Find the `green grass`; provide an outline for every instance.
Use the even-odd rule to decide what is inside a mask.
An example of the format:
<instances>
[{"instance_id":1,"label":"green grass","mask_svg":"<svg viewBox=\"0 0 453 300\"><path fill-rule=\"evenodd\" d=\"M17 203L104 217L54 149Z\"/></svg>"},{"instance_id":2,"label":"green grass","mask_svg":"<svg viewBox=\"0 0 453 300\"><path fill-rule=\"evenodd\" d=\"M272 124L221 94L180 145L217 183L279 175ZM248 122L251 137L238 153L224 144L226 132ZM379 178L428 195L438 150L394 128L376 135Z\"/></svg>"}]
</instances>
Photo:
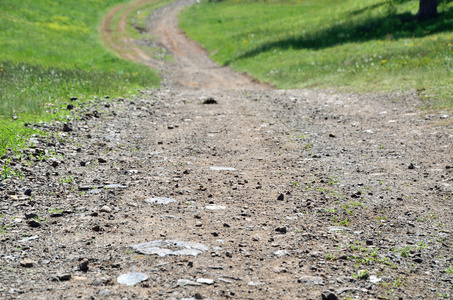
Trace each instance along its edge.
<instances>
[{"instance_id":1,"label":"green grass","mask_svg":"<svg viewBox=\"0 0 453 300\"><path fill-rule=\"evenodd\" d=\"M19 1L0 1L1 14L0 23L0 156L4 154L7 148L18 148L33 131L23 126L25 122L44 120L59 119L61 114L48 114L50 105L59 105L73 96L83 100L96 95L101 97L105 95L116 96L124 96L140 88L157 86L160 79L156 70L131 62L122 60L113 53L103 47L99 31L100 22L109 9L116 5L131 1L123 0L80 0L76 1L60 0L23 0ZM13 115L18 120L12 121Z\"/></svg>"},{"instance_id":2,"label":"green grass","mask_svg":"<svg viewBox=\"0 0 453 300\"><path fill-rule=\"evenodd\" d=\"M430 103L453 108L453 3L443 1L440 6L440 15L437 19L420 22L415 19L419 1L415 0L345 0L341 1L331 0L278 0L270 2L234 0L227 0L222 2L204 2L188 8L180 15L180 24L187 34L207 48L214 60L222 65L230 65L235 70L248 73L259 80L271 83L279 88L318 88L333 87L348 91L398 91L416 88L424 97L432 99Z\"/></svg>"}]
</instances>

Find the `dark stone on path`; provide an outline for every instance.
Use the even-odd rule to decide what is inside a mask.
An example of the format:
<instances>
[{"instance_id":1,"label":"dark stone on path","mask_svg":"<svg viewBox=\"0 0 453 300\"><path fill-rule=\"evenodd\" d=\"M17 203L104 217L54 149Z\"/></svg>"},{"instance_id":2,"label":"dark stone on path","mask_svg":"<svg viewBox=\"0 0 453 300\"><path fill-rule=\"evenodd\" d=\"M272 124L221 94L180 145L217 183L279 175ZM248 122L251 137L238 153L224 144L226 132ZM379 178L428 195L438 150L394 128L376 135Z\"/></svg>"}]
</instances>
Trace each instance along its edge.
<instances>
[{"instance_id":1,"label":"dark stone on path","mask_svg":"<svg viewBox=\"0 0 453 300\"><path fill-rule=\"evenodd\" d=\"M417 263L422 263L423 261L423 259L419 257L415 258L412 260Z\"/></svg>"},{"instance_id":2,"label":"dark stone on path","mask_svg":"<svg viewBox=\"0 0 453 300\"><path fill-rule=\"evenodd\" d=\"M284 199L284 194L280 194L277 198L278 201L283 201Z\"/></svg>"},{"instance_id":3,"label":"dark stone on path","mask_svg":"<svg viewBox=\"0 0 453 300\"><path fill-rule=\"evenodd\" d=\"M218 104L218 103L214 98L210 97L206 99L201 103L207 105Z\"/></svg>"},{"instance_id":4,"label":"dark stone on path","mask_svg":"<svg viewBox=\"0 0 453 300\"><path fill-rule=\"evenodd\" d=\"M52 281L67 281L71 279L71 274L62 274L60 275L56 275L53 279L52 277Z\"/></svg>"},{"instance_id":5,"label":"dark stone on path","mask_svg":"<svg viewBox=\"0 0 453 300\"><path fill-rule=\"evenodd\" d=\"M96 232L99 232L103 229L98 225L96 225L91 229Z\"/></svg>"},{"instance_id":6,"label":"dark stone on path","mask_svg":"<svg viewBox=\"0 0 453 300\"><path fill-rule=\"evenodd\" d=\"M196 293L194 296L195 299L204 299L202 295L200 293Z\"/></svg>"},{"instance_id":7,"label":"dark stone on path","mask_svg":"<svg viewBox=\"0 0 453 300\"><path fill-rule=\"evenodd\" d=\"M329 137L334 138L336 137L336 135L332 133L331 134L330 132Z\"/></svg>"},{"instance_id":8,"label":"dark stone on path","mask_svg":"<svg viewBox=\"0 0 453 300\"><path fill-rule=\"evenodd\" d=\"M38 217L38 215L34 213L26 213L25 216L26 219L34 219L34 218Z\"/></svg>"},{"instance_id":9,"label":"dark stone on path","mask_svg":"<svg viewBox=\"0 0 453 300\"><path fill-rule=\"evenodd\" d=\"M69 132L73 131L72 127L68 124L66 123L64 124L63 125L63 131L65 132Z\"/></svg>"},{"instance_id":10,"label":"dark stone on path","mask_svg":"<svg viewBox=\"0 0 453 300\"><path fill-rule=\"evenodd\" d=\"M34 265L34 261L33 261L29 259L25 259L20 262L21 267L28 268L32 268Z\"/></svg>"},{"instance_id":11,"label":"dark stone on path","mask_svg":"<svg viewBox=\"0 0 453 300\"><path fill-rule=\"evenodd\" d=\"M38 222L34 220L31 220L27 222L28 226L34 228L36 228L41 227L41 223Z\"/></svg>"},{"instance_id":12,"label":"dark stone on path","mask_svg":"<svg viewBox=\"0 0 453 300\"><path fill-rule=\"evenodd\" d=\"M322 300L338 300L339 298L334 293L330 292L324 292L322 295Z\"/></svg>"},{"instance_id":13,"label":"dark stone on path","mask_svg":"<svg viewBox=\"0 0 453 300\"><path fill-rule=\"evenodd\" d=\"M27 189L24 193L24 195L29 196L31 196L32 192L32 190L31 189Z\"/></svg>"},{"instance_id":14,"label":"dark stone on path","mask_svg":"<svg viewBox=\"0 0 453 300\"><path fill-rule=\"evenodd\" d=\"M408 169L415 169L415 165L413 163L410 163L409 167L408 165Z\"/></svg>"},{"instance_id":15,"label":"dark stone on path","mask_svg":"<svg viewBox=\"0 0 453 300\"><path fill-rule=\"evenodd\" d=\"M279 227L274 230L280 233L285 234L287 233L287 228L285 227Z\"/></svg>"},{"instance_id":16,"label":"dark stone on path","mask_svg":"<svg viewBox=\"0 0 453 300\"><path fill-rule=\"evenodd\" d=\"M76 97L70 97L71 102L72 101L75 101L79 99Z\"/></svg>"},{"instance_id":17,"label":"dark stone on path","mask_svg":"<svg viewBox=\"0 0 453 300\"><path fill-rule=\"evenodd\" d=\"M101 157L99 157L98 160L99 163L106 163L107 161L107 160Z\"/></svg>"},{"instance_id":18,"label":"dark stone on path","mask_svg":"<svg viewBox=\"0 0 453 300\"><path fill-rule=\"evenodd\" d=\"M67 110L71 110L74 109L74 105L70 104L67 106Z\"/></svg>"},{"instance_id":19,"label":"dark stone on path","mask_svg":"<svg viewBox=\"0 0 453 300\"><path fill-rule=\"evenodd\" d=\"M53 161L51 164L52 167L56 168L59 164L57 161Z\"/></svg>"},{"instance_id":20,"label":"dark stone on path","mask_svg":"<svg viewBox=\"0 0 453 300\"><path fill-rule=\"evenodd\" d=\"M89 266L88 268L89 261L87 259L83 259L79 264L79 270L83 272L87 272L89 270Z\"/></svg>"}]
</instances>

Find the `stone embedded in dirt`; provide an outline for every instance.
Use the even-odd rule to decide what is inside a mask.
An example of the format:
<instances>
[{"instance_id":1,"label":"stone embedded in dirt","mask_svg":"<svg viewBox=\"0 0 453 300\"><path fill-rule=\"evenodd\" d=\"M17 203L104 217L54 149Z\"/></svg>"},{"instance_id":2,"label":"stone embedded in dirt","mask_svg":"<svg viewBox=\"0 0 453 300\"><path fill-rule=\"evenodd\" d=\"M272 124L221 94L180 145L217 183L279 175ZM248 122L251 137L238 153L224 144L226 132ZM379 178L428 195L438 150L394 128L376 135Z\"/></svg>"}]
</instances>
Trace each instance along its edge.
<instances>
[{"instance_id":1,"label":"stone embedded in dirt","mask_svg":"<svg viewBox=\"0 0 453 300\"><path fill-rule=\"evenodd\" d=\"M215 166L211 166L210 169L211 170L227 171L235 171L236 169L232 167L227 167Z\"/></svg>"},{"instance_id":2,"label":"stone embedded in dirt","mask_svg":"<svg viewBox=\"0 0 453 300\"><path fill-rule=\"evenodd\" d=\"M128 187L124 185L118 184L110 184L103 187L106 189L127 189Z\"/></svg>"},{"instance_id":3,"label":"stone embedded in dirt","mask_svg":"<svg viewBox=\"0 0 453 300\"><path fill-rule=\"evenodd\" d=\"M67 281L71 279L71 274L59 274L52 278L52 281L57 281L55 282L62 281Z\"/></svg>"},{"instance_id":4,"label":"stone embedded in dirt","mask_svg":"<svg viewBox=\"0 0 453 300\"><path fill-rule=\"evenodd\" d=\"M161 197L157 197L153 198L150 198L145 200L145 202L149 203L158 204L162 204L164 205L177 202L177 200L171 198Z\"/></svg>"},{"instance_id":5,"label":"stone embedded in dirt","mask_svg":"<svg viewBox=\"0 0 453 300\"><path fill-rule=\"evenodd\" d=\"M313 285L324 285L323 279L322 277L310 276L303 276L298 279L298 283Z\"/></svg>"},{"instance_id":6,"label":"stone embedded in dirt","mask_svg":"<svg viewBox=\"0 0 453 300\"><path fill-rule=\"evenodd\" d=\"M278 257L282 257L285 256L290 255L289 252L288 252L285 250L278 250L273 253L273 254Z\"/></svg>"},{"instance_id":7,"label":"stone embedded in dirt","mask_svg":"<svg viewBox=\"0 0 453 300\"><path fill-rule=\"evenodd\" d=\"M38 217L39 216L35 213L25 213L25 218L28 219L33 219Z\"/></svg>"},{"instance_id":8,"label":"stone embedded in dirt","mask_svg":"<svg viewBox=\"0 0 453 300\"><path fill-rule=\"evenodd\" d=\"M64 123L63 126L63 131L65 132L69 132L73 131L72 126L71 128L70 124Z\"/></svg>"},{"instance_id":9,"label":"stone embedded in dirt","mask_svg":"<svg viewBox=\"0 0 453 300\"><path fill-rule=\"evenodd\" d=\"M329 291L325 291L327 292L322 293L322 300L337 300L339 299L338 296L333 293Z\"/></svg>"},{"instance_id":10,"label":"stone embedded in dirt","mask_svg":"<svg viewBox=\"0 0 453 300\"><path fill-rule=\"evenodd\" d=\"M351 231L351 229L346 227L333 226L329 226L328 228L329 232L338 232L347 231Z\"/></svg>"},{"instance_id":11,"label":"stone embedded in dirt","mask_svg":"<svg viewBox=\"0 0 453 300\"><path fill-rule=\"evenodd\" d=\"M179 279L177 282L176 286L182 287L187 286L201 286L201 283L197 283L197 282L185 279Z\"/></svg>"},{"instance_id":12,"label":"stone embedded in dirt","mask_svg":"<svg viewBox=\"0 0 453 300\"><path fill-rule=\"evenodd\" d=\"M106 163L107 161L107 160L101 157L99 157L98 160L99 163Z\"/></svg>"},{"instance_id":13,"label":"stone embedded in dirt","mask_svg":"<svg viewBox=\"0 0 453 300\"><path fill-rule=\"evenodd\" d=\"M173 255L177 256L182 255L193 256L197 256L203 252L209 250L209 247L204 245L200 243L192 242L186 242L174 240L157 240L149 242L130 246L135 249L138 253L147 254L154 254L159 256L164 257L168 255Z\"/></svg>"},{"instance_id":14,"label":"stone embedded in dirt","mask_svg":"<svg viewBox=\"0 0 453 300\"><path fill-rule=\"evenodd\" d=\"M283 201L284 199L284 194L281 193L277 198L278 201Z\"/></svg>"},{"instance_id":15,"label":"stone embedded in dirt","mask_svg":"<svg viewBox=\"0 0 453 300\"><path fill-rule=\"evenodd\" d=\"M98 194L102 192L102 190L98 189L94 189L89 191L88 190L87 194Z\"/></svg>"},{"instance_id":16,"label":"stone embedded in dirt","mask_svg":"<svg viewBox=\"0 0 453 300\"><path fill-rule=\"evenodd\" d=\"M89 261L87 259L83 259L79 264L79 270L83 272L87 272L89 269L89 265L88 267Z\"/></svg>"},{"instance_id":17,"label":"stone embedded in dirt","mask_svg":"<svg viewBox=\"0 0 453 300\"><path fill-rule=\"evenodd\" d=\"M285 227L279 227L274 230L280 233L285 234L287 233L287 228Z\"/></svg>"},{"instance_id":18,"label":"stone embedded in dirt","mask_svg":"<svg viewBox=\"0 0 453 300\"><path fill-rule=\"evenodd\" d=\"M408 169L415 169L415 165L413 163L410 163L409 167L408 165Z\"/></svg>"},{"instance_id":19,"label":"stone embedded in dirt","mask_svg":"<svg viewBox=\"0 0 453 300\"><path fill-rule=\"evenodd\" d=\"M100 232L102 229L100 225L94 225L96 226L92 227L92 230L96 232Z\"/></svg>"},{"instance_id":20,"label":"stone embedded in dirt","mask_svg":"<svg viewBox=\"0 0 453 300\"><path fill-rule=\"evenodd\" d=\"M113 210L109 207L107 206L103 206L100 208L100 212L102 212L111 213L112 211Z\"/></svg>"},{"instance_id":21,"label":"stone embedded in dirt","mask_svg":"<svg viewBox=\"0 0 453 300\"><path fill-rule=\"evenodd\" d=\"M332 133L331 134L330 132L329 137L334 138L336 137L336 135Z\"/></svg>"},{"instance_id":22,"label":"stone embedded in dirt","mask_svg":"<svg viewBox=\"0 0 453 300\"><path fill-rule=\"evenodd\" d=\"M33 195L32 194L32 190L31 189L27 189L24 193L24 195L29 196Z\"/></svg>"},{"instance_id":23,"label":"stone embedded in dirt","mask_svg":"<svg viewBox=\"0 0 453 300\"><path fill-rule=\"evenodd\" d=\"M35 220L29 220L27 223L29 227L36 228L38 228L42 226L43 225Z\"/></svg>"},{"instance_id":24,"label":"stone embedded in dirt","mask_svg":"<svg viewBox=\"0 0 453 300\"><path fill-rule=\"evenodd\" d=\"M211 204L213 205L209 205L205 206L205 209L212 210L225 210L226 208L226 206Z\"/></svg>"},{"instance_id":25,"label":"stone embedded in dirt","mask_svg":"<svg viewBox=\"0 0 453 300\"><path fill-rule=\"evenodd\" d=\"M213 279L203 278L198 278L197 281L198 283L210 285L214 284L214 280Z\"/></svg>"},{"instance_id":26,"label":"stone embedded in dirt","mask_svg":"<svg viewBox=\"0 0 453 300\"><path fill-rule=\"evenodd\" d=\"M376 277L378 276L372 275L369 277L369 281L372 283L377 283L381 281L383 279Z\"/></svg>"},{"instance_id":27,"label":"stone embedded in dirt","mask_svg":"<svg viewBox=\"0 0 453 300\"><path fill-rule=\"evenodd\" d=\"M39 236L32 236L30 237L24 238L18 241L20 243L25 243L39 238Z\"/></svg>"},{"instance_id":28,"label":"stone embedded in dirt","mask_svg":"<svg viewBox=\"0 0 453 300\"><path fill-rule=\"evenodd\" d=\"M25 259L21 261L20 262L21 267L28 268L32 268L34 266L35 262L33 260L29 259Z\"/></svg>"},{"instance_id":29,"label":"stone embedded in dirt","mask_svg":"<svg viewBox=\"0 0 453 300\"><path fill-rule=\"evenodd\" d=\"M212 97L210 97L208 98L204 100L203 100L202 104L208 105L217 104L219 103Z\"/></svg>"},{"instance_id":30,"label":"stone embedded in dirt","mask_svg":"<svg viewBox=\"0 0 453 300\"><path fill-rule=\"evenodd\" d=\"M251 281L247 283L249 284L247 285L252 286L258 286L265 285L265 283L263 282L258 281L254 282L255 281Z\"/></svg>"},{"instance_id":31,"label":"stone embedded in dirt","mask_svg":"<svg viewBox=\"0 0 453 300\"><path fill-rule=\"evenodd\" d=\"M126 273L128 274L123 274L118 277L117 280L118 283L130 286L133 286L141 282L145 281L149 278L148 275L147 275L143 273Z\"/></svg>"}]
</instances>

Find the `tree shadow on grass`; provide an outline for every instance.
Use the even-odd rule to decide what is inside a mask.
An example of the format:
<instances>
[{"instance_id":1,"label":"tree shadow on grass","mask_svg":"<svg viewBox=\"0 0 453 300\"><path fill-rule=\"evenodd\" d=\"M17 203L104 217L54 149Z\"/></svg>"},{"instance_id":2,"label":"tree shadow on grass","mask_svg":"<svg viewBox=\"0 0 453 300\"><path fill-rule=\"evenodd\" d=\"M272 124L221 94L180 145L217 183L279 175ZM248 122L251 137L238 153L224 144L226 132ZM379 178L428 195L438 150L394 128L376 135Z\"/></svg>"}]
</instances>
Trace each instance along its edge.
<instances>
[{"instance_id":1,"label":"tree shadow on grass","mask_svg":"<svg viewBox=\"0 0 453 300\"><path fill-rule=\"evenodd\" d=\"M399 39L410 38L419 38L442 32L453 31L453 8L442 13L438 18L421 21L416 19L414 15L407 13L365 18L358 21L351 21L338 25L334 25L328 28L312 33L293 37L264 44L239 55L226 63L227 65L237 60L252 57L271 50L279 49L283 50L288 49L306 49L317 50L349 43L359 43L374 40Z\"/></svg>"}]
</instances>

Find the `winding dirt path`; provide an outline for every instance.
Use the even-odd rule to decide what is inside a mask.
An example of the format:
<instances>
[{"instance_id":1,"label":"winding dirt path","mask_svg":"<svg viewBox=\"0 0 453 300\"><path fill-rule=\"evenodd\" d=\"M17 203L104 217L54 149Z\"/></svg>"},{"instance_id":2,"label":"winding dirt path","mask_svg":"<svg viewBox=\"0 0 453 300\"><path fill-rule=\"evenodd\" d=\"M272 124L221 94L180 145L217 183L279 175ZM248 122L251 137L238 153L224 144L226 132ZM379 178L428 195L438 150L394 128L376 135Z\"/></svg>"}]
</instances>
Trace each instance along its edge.
<instances>
[{"instance_id":1,"label":"winding dirt path","mask_svg":"<svg viewBox=\"0 0 453 300\"><path fill-rule=\"evenodd\" d=\"M0 182L0 299L314 299L451 299L453 294L453 126L453 118L445 113L427 113L416 108L421 102L415 92L384 94L340 94L333 91L291 90L272 90L228 69L215 66L200 47L188 40L177 27L176 15L182 6L191 3L178 1L153 13L148 26L161 45L174 53L174 63L157 61L149 57L131 39L121 39L128 12L149 1L138 1L110 12L102 27L105 42L122 57L158 67L166 80L164 88L139 92L127 99L99 99L73 103L78 115L66 124L32 124L28 126L50 133L44 138L36 137L19 157L15 152L2 159L11 161L11 172L24 174L24 179L13 178ZM124 10L117 32L110 31L113 15ZM217 104L203 104L209 97Z\"/></svg>"},{"instance_id":2,"label":"winding dirt path","mask_svg":"<svg viewBox=\"0 0 453 300\"><path fill-rule=\"evenodd\" d=\"M166 85L178 88L201 89L250 89L255 90L270 89L269 85L259 83L249 76L232 71L229 67L220 67L210 59L208 53L200 46L185 35L178 25L178 15L184 7L196 3L192 0L185 1L178 0L153 12L148 21L147 29L149 33L157 38L158 44L172 54L173 62L167 62L151 58L132 40L126 37L126 23L131 12L137 8L153 1L147 0L140 0L135 2L119 6L110 11L102 23L101 32L106 45L115 51L121 57L141 63L160 70ZM112 17L122 10L117 30L112 31ZM121 36L123 38L113 37L113 35Z\"/></svg>"}]
</instances>

